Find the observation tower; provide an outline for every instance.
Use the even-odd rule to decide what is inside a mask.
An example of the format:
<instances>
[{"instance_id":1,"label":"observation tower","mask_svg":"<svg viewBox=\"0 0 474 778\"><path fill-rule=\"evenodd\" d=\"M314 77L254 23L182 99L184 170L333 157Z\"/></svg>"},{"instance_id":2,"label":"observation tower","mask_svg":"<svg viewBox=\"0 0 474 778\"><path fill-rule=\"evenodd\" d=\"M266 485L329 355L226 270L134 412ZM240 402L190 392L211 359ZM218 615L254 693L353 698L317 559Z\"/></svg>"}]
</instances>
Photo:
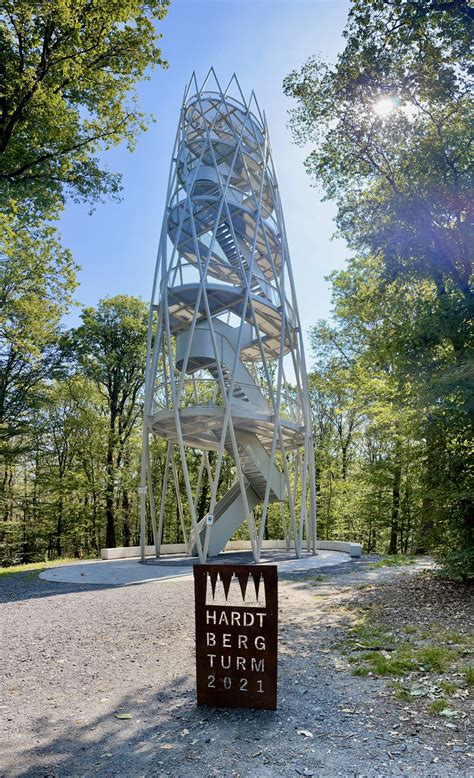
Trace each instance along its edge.
<instances>
[{"instance_id":1,"label":"observation tower","mask_svg":"<svg viewBox=\"0 0 474 778\"><path fill-rule=\"evenodd\" d=\"M270 512L273 525L299 558L303 549L316 553L316 509L313 440L303 342L282 210L266 122L253 93L246 101L235 75L223 90L212 69L200 88L194 74L185 91L171 165L162 230L154 278L149 321L141 478L141 555L145 561L146 523L149 514L157 558L160 554L169 501L173 498L188 553L203 562L219 553L245 521L254 560L259 561ZM150 438L155 435L167 441L161 483L153 483ZM221 480L224 464L234 483L223 494Z\"/></svg>"}]
</instances>

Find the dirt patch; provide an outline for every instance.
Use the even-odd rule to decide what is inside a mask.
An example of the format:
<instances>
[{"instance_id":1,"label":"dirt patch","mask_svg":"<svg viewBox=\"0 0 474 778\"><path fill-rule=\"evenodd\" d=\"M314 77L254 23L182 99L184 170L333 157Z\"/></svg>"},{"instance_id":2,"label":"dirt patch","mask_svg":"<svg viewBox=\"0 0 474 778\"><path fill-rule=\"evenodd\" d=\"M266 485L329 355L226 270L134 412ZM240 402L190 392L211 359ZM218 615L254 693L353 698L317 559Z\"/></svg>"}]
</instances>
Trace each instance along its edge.
<instances>
[{"instance_id":1,"label":"dirt patch","mask_svg":"<svg viewBox=\"0 0 474 778\"><path fill-rule=\"evenodd\" d=\"M422 629L426 624L438 625L441 630L458 632L465 635L472 635L474 626L474 587L467 584L457 583L442 579L429 570L414 576L402 577L393 582L378 585L360 592L354 601L362 605L376 605L379 609L380 617L395 629L401 629L412 626Z\"/></svg>"},{"instance_id":2,"label":"dirt patch","mask_svg":"<svg viewBox=\"0 0 474 778\"><path fill-rule=\"evenodd\" d=\"M399 702L404 715L400 719L414 720L439 733L438 749L447 731L452 733L445 743L469 758L473 756L468 739L471 724L472 704L472 690L474 681L473 654L474 649L473 630L472 590L469 586L440 579L432 571L368 586L364 585L351 593L345 606L352 616L352 623L343 633L336 648L355 676L377 679Z\"/></svg>"}]
</instances>

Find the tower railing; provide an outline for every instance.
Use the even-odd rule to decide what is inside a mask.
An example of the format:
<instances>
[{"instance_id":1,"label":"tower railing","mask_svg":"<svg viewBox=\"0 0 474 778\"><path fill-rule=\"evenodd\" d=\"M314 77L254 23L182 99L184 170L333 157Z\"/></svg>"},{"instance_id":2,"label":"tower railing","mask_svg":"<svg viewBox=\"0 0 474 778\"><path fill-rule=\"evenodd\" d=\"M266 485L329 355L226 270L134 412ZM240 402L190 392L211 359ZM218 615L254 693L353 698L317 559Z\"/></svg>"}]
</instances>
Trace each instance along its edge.
<instances>
[{"instance_id":1,"label":"tower railing","mask_svg":"<svg viewBox=\"0 0 474 778\"><path fill-rule=\"evenodd\" d=\"M171 483L188 552L203 561L219 553L245 521L254 558L259 561L270 505L280 503L281 530L299 557L304 546L316 553L316 510L312 432L303 343L281 205L266 122L253 94L247 102L234 75L226 89L221 88L212 70L200 88L194 74L185 93L171 165L166 206L154 280L149 323L141 481L141 543L144 562L147 503L158 557L160 550ZM163 478L156 506L150 456L150 434L167 441ZM235 481L225 494L218 497L223 465L230 457ZM186 451L190 448L202 452L197 477L191 477ZM202 509L204 481L209 493L204 518L197 511Z\"/></svg>"}]
</instances>

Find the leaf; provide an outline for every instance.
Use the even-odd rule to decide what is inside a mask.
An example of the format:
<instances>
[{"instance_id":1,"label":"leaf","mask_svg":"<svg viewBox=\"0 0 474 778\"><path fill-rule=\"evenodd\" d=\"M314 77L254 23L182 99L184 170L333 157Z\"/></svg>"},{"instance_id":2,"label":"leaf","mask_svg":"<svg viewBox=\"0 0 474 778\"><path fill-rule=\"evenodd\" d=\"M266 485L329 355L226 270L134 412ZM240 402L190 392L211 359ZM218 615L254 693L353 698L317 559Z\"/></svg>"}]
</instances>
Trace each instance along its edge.
<instances>
[{"instance_id":1,"label":"leaf","mask_svg":"<svg viewBox=\"0 0 474 778\"><path fill-rule=\"evenodd\" d=\"M425 696L427 695L429 690L425 687L416 685L413 685L410 689L409 694L414 697L418 697Z\"/></svg>"}]
</instances>

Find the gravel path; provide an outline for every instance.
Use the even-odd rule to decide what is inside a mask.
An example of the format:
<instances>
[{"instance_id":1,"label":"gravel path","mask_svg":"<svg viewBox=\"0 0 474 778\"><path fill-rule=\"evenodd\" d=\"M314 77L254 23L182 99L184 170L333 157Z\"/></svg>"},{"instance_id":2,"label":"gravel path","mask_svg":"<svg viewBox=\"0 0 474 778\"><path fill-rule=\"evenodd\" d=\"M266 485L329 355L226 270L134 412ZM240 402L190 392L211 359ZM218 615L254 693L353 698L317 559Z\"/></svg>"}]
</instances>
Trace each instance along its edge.
<instances>
[{"instance_id":1,"label":"gravel path","mask_svg":"<svg viewBox=\"0 0 474 778\"><path fill-rule=\"evenodd\" d=\"M422 725L410 717L400 722L400 709L384 682L351 676L329 646L344 627L344 617L335 609L319 608L314 589L303 575L280 581L279 708L277 712L223 711L195 707L194 685L194 641L192 580L178 579L125 587L80 586L39 580L35 573L13 575L2 582L2 658L4 662L1 706L3 737L1 776L161 776L209 778L220 776L378 776L410 775L449 778L469 776L464 754L457 754L449 745L452 730ZM336 605L360 582L415 572L418 564L399 570L371 570L363 560L327 570L317 589ZM117 719L116 713L130 713L131 719Z\"/></svg>"}]
</instances>

